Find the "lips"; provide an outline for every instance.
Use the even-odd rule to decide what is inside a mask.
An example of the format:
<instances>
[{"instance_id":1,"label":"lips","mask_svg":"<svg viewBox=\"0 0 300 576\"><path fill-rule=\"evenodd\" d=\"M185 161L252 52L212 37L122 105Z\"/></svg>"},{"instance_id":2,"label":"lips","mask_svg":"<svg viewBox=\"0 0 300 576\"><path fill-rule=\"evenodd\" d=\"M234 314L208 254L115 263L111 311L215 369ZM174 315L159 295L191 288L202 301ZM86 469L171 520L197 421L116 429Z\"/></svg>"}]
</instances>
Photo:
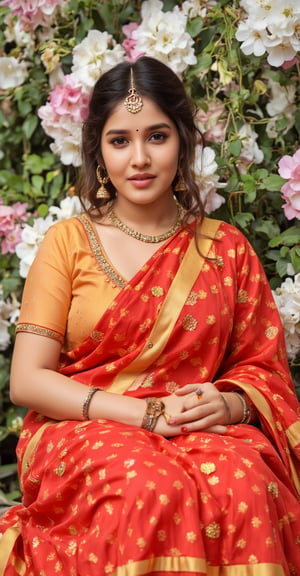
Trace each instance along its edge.
<instances>
[{"instance_id":1,"label":"lips","mask_svg":"<svg viewBox=\"0 0 300 576\"><path fill-rule=\"evenodd\" d=\"M135 174L128 179L131 181L141 181L153 179L154 177L152 174L144 173L140 174Z\"/></svg>"}]
</instances>

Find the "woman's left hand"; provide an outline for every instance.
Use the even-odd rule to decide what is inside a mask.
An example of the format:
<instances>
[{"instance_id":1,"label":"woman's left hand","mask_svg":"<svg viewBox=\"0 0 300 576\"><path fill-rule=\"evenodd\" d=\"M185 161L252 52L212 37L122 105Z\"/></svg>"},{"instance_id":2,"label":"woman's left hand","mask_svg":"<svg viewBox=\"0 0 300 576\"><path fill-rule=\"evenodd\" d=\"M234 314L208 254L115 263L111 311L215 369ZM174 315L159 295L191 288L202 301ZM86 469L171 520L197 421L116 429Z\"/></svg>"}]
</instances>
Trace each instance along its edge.
<instances>
[{"instance_id":1,"label":"woman's left hand","mask_svg":"<svg viewBox=\"0 0 300 576\"><path fill-rule=\"evenodd\" d=\"M199 430L210 431L220 433L226 432L226 425L229 424L228 406L221 393L211 382L197 384L189 384L175 391L176 396L184 396L183 401L183 410L179 413L170 415L169 424L173 426L181 426L181 430L186 433Z\"/></svg>"}]
</instances>

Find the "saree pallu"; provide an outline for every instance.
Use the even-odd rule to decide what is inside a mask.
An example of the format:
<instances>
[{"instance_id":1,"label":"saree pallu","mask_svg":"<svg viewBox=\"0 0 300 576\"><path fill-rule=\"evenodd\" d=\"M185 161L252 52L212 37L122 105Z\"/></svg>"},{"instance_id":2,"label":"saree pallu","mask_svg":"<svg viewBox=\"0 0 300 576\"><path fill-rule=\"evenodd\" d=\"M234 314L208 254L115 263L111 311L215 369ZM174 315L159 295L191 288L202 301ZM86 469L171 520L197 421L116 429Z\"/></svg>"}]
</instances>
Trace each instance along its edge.
<instances>
[{"instance_id":1,"label":"saree pallu","mask_svg":"<svg viewBox=\"0 0 300 576\"><path fill-rule=\"evenodd\" d=\"M242 235L225 223L217 223L214 241L203 248L211 230L202 227L201 248L209 252L209 259L202 259L193 247L192 235L186 231L179 232L154 255L134 278L123 287L84 342L62 356L60 372L88 385L98 385L112 392L141 397L167 395L187 383L213 381L220 390L243 389L249 394L259 413L261 429L248 425L228 426L226 435L200 432L169 438L118 423L100 420L84 422L53 422L33 412L28 412L18 446L23 502L9 511L0 522L0 576L26 576L63 574L89 576L109 574L115 576L160 575L259 576L300 575L300 511L297 491L299 484L299 430L298 405L289 376L279 319L266 279L257 258Z\"/></svg>"}]
</instances>

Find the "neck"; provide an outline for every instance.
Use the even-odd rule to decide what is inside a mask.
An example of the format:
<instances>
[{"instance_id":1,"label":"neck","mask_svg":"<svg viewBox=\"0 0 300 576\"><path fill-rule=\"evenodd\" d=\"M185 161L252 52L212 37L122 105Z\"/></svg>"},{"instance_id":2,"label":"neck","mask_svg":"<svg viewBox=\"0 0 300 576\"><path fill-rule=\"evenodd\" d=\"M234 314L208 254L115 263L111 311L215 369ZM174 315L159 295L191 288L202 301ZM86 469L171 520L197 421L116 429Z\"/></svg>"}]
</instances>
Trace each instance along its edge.
<instances>
[{"instance_id":1,"label":"neck","mask_svg":"<svg viewBox=\"0 0 300 576\"><path fill-rule=\"evenodd\" d=\"M111 205L114 212L123 223L146 234L158 234L165 231L174 224L178 214L178 206L176 200L172 196L150 204L137 204L126 201L122 198L119 198Z\"/></svg>"}]
</instances>

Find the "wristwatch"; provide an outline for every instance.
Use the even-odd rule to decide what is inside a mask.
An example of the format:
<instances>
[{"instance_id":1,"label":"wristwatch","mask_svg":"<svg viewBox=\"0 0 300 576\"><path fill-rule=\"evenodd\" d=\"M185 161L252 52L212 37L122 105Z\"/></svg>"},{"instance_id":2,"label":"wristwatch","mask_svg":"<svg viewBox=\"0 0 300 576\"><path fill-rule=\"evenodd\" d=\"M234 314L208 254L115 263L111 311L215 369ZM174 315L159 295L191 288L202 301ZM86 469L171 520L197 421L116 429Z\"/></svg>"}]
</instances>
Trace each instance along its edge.
<instances>
[{"instance_id":1,"label":"wristwatch","mask_svg":"<svg viewBox=\"0 0 300 576\"><path fill-rule=\"evenodd\" d=\"M147 403L146 411L143 418L141 426L144 429L152 432L156 425L158 418L165 413L165 406L164 402L154 397L146 398L146 405Z\"/></svg>"}]
</instances>

